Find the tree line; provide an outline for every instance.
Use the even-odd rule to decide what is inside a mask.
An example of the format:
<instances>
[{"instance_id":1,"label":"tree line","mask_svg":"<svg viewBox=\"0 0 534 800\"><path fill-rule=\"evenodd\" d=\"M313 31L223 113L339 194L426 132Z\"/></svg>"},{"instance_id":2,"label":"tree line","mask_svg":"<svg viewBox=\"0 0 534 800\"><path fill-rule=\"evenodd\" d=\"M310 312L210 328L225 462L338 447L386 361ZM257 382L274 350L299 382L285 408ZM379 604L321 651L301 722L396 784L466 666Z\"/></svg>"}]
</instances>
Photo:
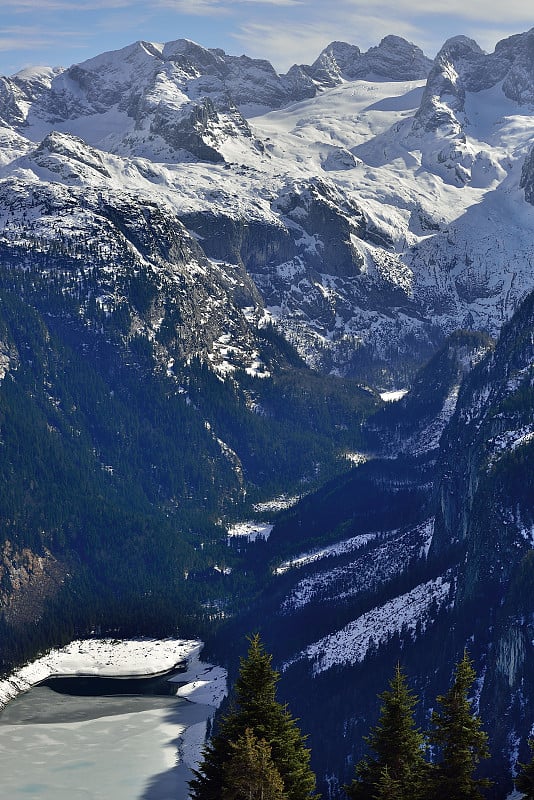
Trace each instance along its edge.
<instances>
[{"instance_id":1,"label":"tree line","mask_svg":"<svg viewBox=\"0 0 534 800\"><path fill-rule=\"evenodd\" d=\"M482 800L492 783L489 779L476 776L480 761L489 757L488 737L470 699L470 692L477 676L466 649L462 658L457 664L451 686L445 694L438 696L428 732L422 732L415 723L414 712L418 699L409 687L407 677L398 664L387 689L379 695L381 704L379 720L365 739L370 752L356 766L353 782L343 787L349 800ZM217 731L205 745L202 759L190 783L191 799L201 800L318 800L315 777L310 766L311 752L306 746L306 739L286 706L276 700L276 691L279 675L272 667L272 656L266 652L259 635L251 636L247 657L242 659L230 709L223 717ZM534 799L534 740L529 740L533 756L530 763L520 764L515 786L525 797Z\"/></svg>"}]
</instances>

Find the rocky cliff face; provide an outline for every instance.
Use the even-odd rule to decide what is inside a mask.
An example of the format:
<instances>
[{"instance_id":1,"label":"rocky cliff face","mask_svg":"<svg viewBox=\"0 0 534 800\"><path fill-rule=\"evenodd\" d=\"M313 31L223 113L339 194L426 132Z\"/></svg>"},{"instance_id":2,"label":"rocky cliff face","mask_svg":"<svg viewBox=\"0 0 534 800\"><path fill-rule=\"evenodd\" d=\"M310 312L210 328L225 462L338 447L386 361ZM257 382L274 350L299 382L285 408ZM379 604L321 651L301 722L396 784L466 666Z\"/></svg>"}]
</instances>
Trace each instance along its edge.
<instances>
[{"instance_id":1,"label":"rocky cliff face","mask_svg":"<svg viewBox=\"0 0 534 800\"><path fill-rule=\"evenodd\" d=\"M23 630L25 625L37 625L44 612L48 601L55 596L64 582L68 569L68 565L60 562L47 550L40 554L35 553L29 548L16 549L10 540L5 540L0 557L0 604L4 620L15 629Z\"/></svg>"},{"instance_id":2,"label":"rocky cliff face","mask_svg":"<svg viewBox=\"0 0 534 800\"><path fill-rule=\"evenodd\" d=\"M387 80L418 80L426 78L431 67L431 61L424 54L420 48L400 37L391 35L385 37L378 46L370 48L365 54L356 46L341 42L334 42L324 49L312 66L303 68L318 86L331 87L338 85L344 81L372 79L376 77Z\"/></svg>"},{"instance_id":3,"label":"rocky cliff face","mask_svg":"<svg viewBox=\"0 0 534 800\"><path fill-rule=\"evenodd\" d=\"M173 344L173 355L181 359L212 355L216 367L215 343L224 335L238 343L237 351L247 358L254 349L254 334L241 309L261 302L254 284L245 273L229 266L216 266L208 260L171 210L145 202L141 204L135 196L125 193L80 191L75 185L59 194L55 186L40 183L31 188L14 179L2 186L2 202L5 210L25 208L26 220L23 224L11 224L4 231L1 244L4 267L16 269L25 262L41 262L54 278L63 282L65 292L80 301L80 313L88 327L96 325L95 314L124 314L123 333L125 340L141 334L156 342L155 352L163 367L171 356L167 346ZM79 173L96 167L100 173L103 167L87 148L69 137L50 137L35 152L36 162L68 175L72 182L78 183ZM89 269L95 285L83 295L83 271ZM64 159L64 152L69 145L77 146L77 158ZM67 215L69 220L68 229L58 227Z\"/></svg>"},{"instance_id":4,"label":"rocky cliff face","mask_svg":"<svg viewBox=\"0 0 534 800\"><path fill-rule=\"evenodd\" d=\"M445 125L455 132L462 130L465 122L465 100L467 92L476 93L488 90L502 81L502 91L506 97L520 104L531 104L534 99L534 63L533 59L534 30L500 41L492 54L486 54L476 42L464 36L458 36L448 40L438 54L430 72L421 105L416 115L416 124L424 126L428 130L435 130Z\"/></svg>"},{"instance_id":5,"label":"rocky cliff face","mask_svg":"<svg viewBox=\"0 0 534 800\"><path fill-rule=\"evenodd\" d=\"M277 567L260 611L270 613L266 630L283 671L284 688L294 696L313 741L321 742L316 763L321 774L351 778L346 762L361 757L361 736L367 733L369 715L376 715L376 706L367 705L386 682L400 654L422 701L421 720L450 678L455 663L466 645L475 659L479 676L476 699L490 739L492 760L486 771L496 780L495 797L504 797L511 788L511 771L517 757L526 758L532 715L533 636L534 426L533 421L534 297L532 293L505 327L496 345L485 336L456 332L418 374L410 390L401 400L388 404L366 422L366 446L351 455L355 468L287 512L275 527L265 549ZM306 701L312 686L337 699L335 716L325 705L312 709Z\"/></svg>"},{"instance_id":6,"label":"rocky cliff face","mask_svg":"<svg viewBox=\"0 0 534 800\"><path fill-rule=\"evenodd\" d=\"M493 353L481 362L461 387L455 414L442 442L442 458L444 477L440 487L440 504L450 521L444 522L442 546L470 538L473 546L475 538L469 533L473 520L478 530L478 513L472 512L477 494L486 499L490 490L481 486L494 484L502 470L511 469L515 454L520 458L528 456L533 438L531 429L532 417L529 400L532 389L532 366L534 359L532 340L534 298L530 295L511 322L504 327L497 347ZM499 489L499 499L495 498L496 504L488 515L495 514L496 522L490 526L500 541L499 549L505 546L505 539L501 535L503 522L511 508ZM509 581L511 564L506 564L505 554L496 569L493 552L491 571L497 581ZM509 524L505 527L511 536L506 547L516 548L524 537L520 530ZM480 540L478 554L469 560L480 579L480 559L485 560L485 545ZM491 531L479 532L487 543ZM498 506L499 500L506 502L504 509ZM468 582L468 587L473 588L476 582ZM436 536L435 544L440 545L440 538ZM514 535L521 537L514 541Z\"/></svg>"},{"instance_id":7,"label":"rocky cliff face","mask_svg":"<svg viewBox=\"0 0 534 800\"><path fill-rule=\"evenodd\" d=\"M296 66L280 77L267 61L232 56L182 39L162 45L140 42L63 70L26 70L1 82L0 116L3 121L0 180L47 184L61 198L64 186L86 187L88 194L122 191L175 213L189 228L207 256L248 272L242 297L252 299L313 367L391 384L406 379L455 328L469 328L496 333L532 285L531 228L527 215L516 212L531 184L526 156L532 141L528 125L514 121L528 94L530 32L503 42L488 56L472 41L460 36L446 43L433 65L416 46L392 35L365 53L353 44L333 42L311 66ZM523 75L521 94L505 88L516 84Z\"/></svg>"},{"instance_id":8,"label":"rocky cliff face","mask_svg":"<svg viewBox=\"0 0 534 800\"><path fill-rule=\"evenodd\" d=\"M456 613L464 630L471 628L481 650L486 653L486 670L480 702L491 735L497 762L506 758L514 738L524 741L529 735L532 712L532 695L530 691L534 654L532 650L532 596L527 587L532 579L532 533L534 529L533 483L534 429L532 416L534 347L534 296L530 295L509 324L504 327L495 351L477 366L462 385L455 414L443 437L441 451L438 512L432 549L443 554L457 550L465 560L459 576Z\"/></svg>"},{"instance_id":9,"label":"rocky cliff face","mask_svg":"<svg viewBox=\"0 0 534 800\"><path fill-rule=\"evenodd\" d=\"M434 131L443 126L448 126L451 132L457 133L463 129L461 117L465 110L465 93L474 82L474 91L479 91L492 85L490 82L487 86L473 78L483 71L481 67L485 54L476 42L464 36L458 36L446 42L438 54L430 72L420 106L415 117L415 124L423 126L428 131Z\"/></svg>"},{"instance_id":10,"label":"rocky cliff face","mask_svg":"<svg viewBox=\"0 0 534 800\"><path fill-rule=\"evenodd\" d=\"M534 148L532 148L525 159L522 170L521 177L520 186L524 191L526 201L532 205L534 205Z\"/></svg>"}]
</instances>

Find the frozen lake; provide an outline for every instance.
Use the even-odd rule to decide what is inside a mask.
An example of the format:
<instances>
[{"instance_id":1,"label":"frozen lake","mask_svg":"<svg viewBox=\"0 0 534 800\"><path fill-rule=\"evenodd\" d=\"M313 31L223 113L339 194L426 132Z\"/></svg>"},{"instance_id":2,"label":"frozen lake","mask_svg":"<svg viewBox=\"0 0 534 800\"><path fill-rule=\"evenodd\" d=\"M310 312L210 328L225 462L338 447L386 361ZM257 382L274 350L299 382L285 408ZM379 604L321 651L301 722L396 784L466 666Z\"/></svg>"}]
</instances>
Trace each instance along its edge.
<instances>
[{"instance_id":1,"label":"frozen lake","mask_svg":"<svg viewBox=\"0 0 534 800\"><path fill-rule=\"evenodd\" d=\"M3 797L13 800L169 800L184 800L188 797L187 782L191 775L188 767L182 762L181 735L186 728L198 728L196 739L203 738L206 719L214 712L212 707L170 695L134 693L139 685L139 691L158 692L176 691L177 686L159 678L160 688L146 681L93 679L73 679L60 687L77 694L59 693L50 688L53 684L37 686L9 703L0 714L0 769Z\"/></svg>"}]
</instances>

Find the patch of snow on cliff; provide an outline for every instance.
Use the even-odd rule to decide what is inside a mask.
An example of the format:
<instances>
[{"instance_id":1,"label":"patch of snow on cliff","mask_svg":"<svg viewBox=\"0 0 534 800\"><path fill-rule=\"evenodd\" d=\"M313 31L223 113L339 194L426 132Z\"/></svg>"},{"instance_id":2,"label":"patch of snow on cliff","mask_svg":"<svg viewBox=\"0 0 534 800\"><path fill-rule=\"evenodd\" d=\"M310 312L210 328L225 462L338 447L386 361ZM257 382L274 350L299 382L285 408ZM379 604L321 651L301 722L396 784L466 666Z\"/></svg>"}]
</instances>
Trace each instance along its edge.
<instances>
[{"instance_id":1,"label":"patch of snow on cliff","mask_svg":"<svg viewBox=\"0 0 534 800\"><path fill-rule=\"evenodd\" d=\"M317 560L342 556L377 540L377 544L351 561L330 569L325 569L303 578L295 585L282 604L282 611L289 613L314 601L344 600L383 584L404 571L413 559L420 559L426 557L433 536L434 518L432 517L420 524L403 532L396 530L380 533L365 534L326 548L316 553L304 554L297 566L304 566ZM282 565L283 571L287 571L293 564L289 561Z\"/></svg>"},{"instance_id":2,"label":"patch of snow on cliff","mask_svg":"<svg viewBox=\"0 0 534 800\"><path fill-rule=\"evenodd\" d=\"M260 538L266 540L268 539L274 526L272 524L252 521L235 523L227 531L227 535L229 539L240 537L244 537L248 542L252 542Z\"/></svg>"},{"instance_id":3,"label":"patch of snow on cliff","mask_svg":"<svg viewBox=\"0 0 534 800\"><path fill-rule=\"evenodd\" d=\"M401 451L407 453L414 455L420 455L438 448L441 437L446 426L453 415L456 407L460 386L456 385L450 391L445 399L441 410L423 430L415 435L409 438L402 444Z\"/></svg>"},{"instance_id":4,"label":"patch of snow on cliff","mask_svg":"<svg viewBox=\"0 0 534 800\"><path fill-rule=\"evenodd\" d=\"M293 507L301 498L301 496L289 496L282 494L280 496L267 501L257 503L253 505L253 509L258 513L271 512L275 512Z\"/></svg>"},{"instance_id":5,"label":"patch of snow on cliff","mask_svg":"<svg viewBox=\"0 0 534 800\"><path fill-rule=\"evenodd\" d=\"M352 463L356 466L360 466L365 463L369 460L369 456L365 454L358 452L344 452L344 458Z\"/></svg>"},{"instance_id":6,"label":"patch of snow on cliff","mask_svg":"<svg viewBox=\"0 0 534 800\"><path fill-rule=\"evenodd\" d=\"M392 402L396 402L402 399L408 393L409 389L401 389L399 390L394 390L381 392L380 396L383 401L387 403Z\"/></svg>"},{"instance_id":7,"label":"patch of snow on cliff","mask_svg":"<svg viewBox=\"0 0 534 800\"><path fill-rule=\"evenodd\" d=\"M364 660L370 648L380 647L396 634L401 635L405 632L414 637L419 626L423 631L433 623L432 613L446 606L453 580L452 576L448 574L415 587L411 591L369 611L340 630L321 639L309 646L295 657L291 663L307 658L312 664L313 674L319 674L335 666L351 665Z\"/></svg>"},{"instance_id":8,"label":"patch of snow on cliff","mask_svg":"<svg viewBox=\"0 0 534 800\"><path fill-rule=\"evenodd\" d=\"M379 534L373 533L371 534L365 534L316 550L306 553L282 563L274 570L274 574L281 575L292 569L298 568L326 558L343 555L354 551L374 540Z\"/></svg>"},{"instance_id":9,"label":"patch of snow on cliff","mask_svg":"<svg viewBox=\"0 0 534 800\"><path fill-rule=\"evenodd\" d=\"M524 426L518 430L506 431L490 440L490 445L492 450L492 454L488 463L488 468L490 468L504 455L509 452L512 452L534 440L534 432L533 428L530 424L529 426Z\"/></svg>"}]
</instances>

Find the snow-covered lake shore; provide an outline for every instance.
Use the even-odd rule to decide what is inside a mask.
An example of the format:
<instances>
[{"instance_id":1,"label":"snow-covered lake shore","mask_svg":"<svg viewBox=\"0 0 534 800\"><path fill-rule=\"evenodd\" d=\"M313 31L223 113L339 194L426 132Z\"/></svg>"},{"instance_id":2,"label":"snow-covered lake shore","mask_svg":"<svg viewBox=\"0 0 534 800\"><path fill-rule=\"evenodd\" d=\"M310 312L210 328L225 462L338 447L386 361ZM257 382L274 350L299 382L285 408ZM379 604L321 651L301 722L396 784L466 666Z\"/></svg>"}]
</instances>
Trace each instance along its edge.
<instances>
[{"instance_id":1,"label":"snow-covered lake shore","mask_svg":"<svg viewBox=\"0 0 534 800\"><path fill-rule=\"evenodd\" d=\"M143 639L133 640L103 639L75 640L61 649L54 649L40 658L18 669L0 683L0 709L21 693L53 676L89 676L125 678L130 677L146 677L165 673L182 663L187 664L187 671L175 681L188 681L192 688L182 687L177 694L195 702L218 706L226 691L226 672L221 668L205 664L198 659L203 644L197 640L166 639L162 640Z\"/></svg>"},{"instance_id":2,"label":"snow-covered lake shore","mask_svg":"<svg viewBox=\"0 0 534 800\"><path fill-rule=\"evenodd\" d=\"M182 664L186 670L172 676L171 681L181 684L176 695L187 703L168 708L153 708L136 714L126 713L118 717L93 718L59 725L21 724L0 726L0 758L8 772L14 760L26 763L27 776L5 775L6 784L13 798L27 796L28 791L39 784L39 797L108 798L111 784L115 800L138 797L163 798L171 795L179 800L188 796L187 785L191 768L198 763L205 737L207 722L226 694L226 673L224 669L199 661L202 642L189 640L131 640L96 639L74 642L63 648L55 650L16 671L0 683L0 707L52 676L73 677L88 676L114 678L146 677L163 674ZM124 737L125 730L131 731L118 751L106 746L104 737L111 735L113 741ZM110 774L110 782L94 783L95 767L98 774ZM88 747L97 760L86 766ZM9 743L15 737L20 744ZM39 686L39 692L48 691Z\"/></svg>"}]
</instances>

